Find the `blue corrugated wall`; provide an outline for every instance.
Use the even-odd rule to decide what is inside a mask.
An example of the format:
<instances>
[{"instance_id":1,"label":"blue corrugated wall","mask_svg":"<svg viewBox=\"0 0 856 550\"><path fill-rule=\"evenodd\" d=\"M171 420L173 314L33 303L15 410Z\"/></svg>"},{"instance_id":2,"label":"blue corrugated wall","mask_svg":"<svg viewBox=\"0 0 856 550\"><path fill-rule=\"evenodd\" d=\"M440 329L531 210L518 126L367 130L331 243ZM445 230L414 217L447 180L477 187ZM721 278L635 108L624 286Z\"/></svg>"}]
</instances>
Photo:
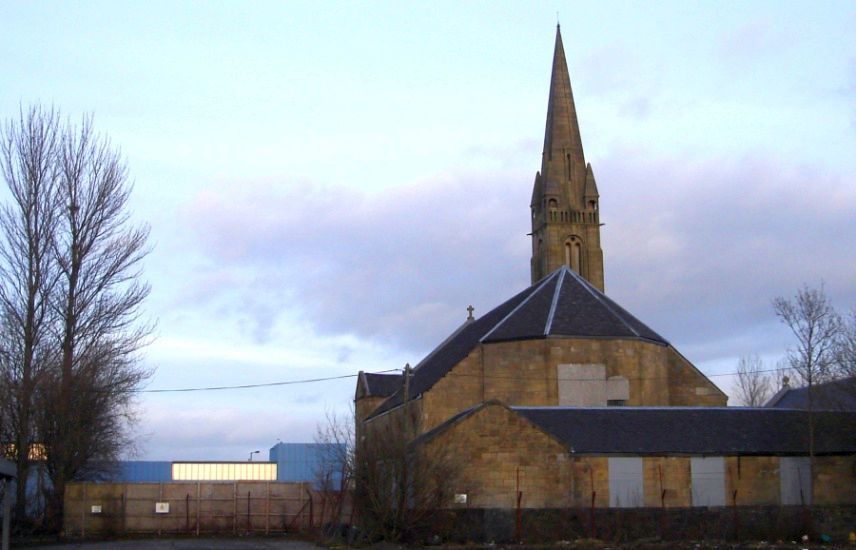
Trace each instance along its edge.
<instances>
[{"instance_id":1,"label":"blue corrugated wall","mask_svg":"<svg viewBox=\"0 0 856 550\"><path fill-rule=\"evenodd\" d=\"M343 456L346 449L344 444L304 443L279 443L270 449L269 460L277 463L277 480L293 482L313 482L317 484L320 471L326 469L333 473L331 481L334 488L338 489L341 481L341 465L339 457Z\"/></svg>"},{"instance_id":2,"label":"blue corrugated wall","mask_svg":"<svg viewBox=\"0 0 856 550\"><path fill-rule=\"evenodd\" d=\"M170 482L172 477L171 468L171 462L167 461L122 461L117 464L115 469L109 476L109 481L114 482L125 482L129 483L142 482Z\"/></svg>"}]
</instances>

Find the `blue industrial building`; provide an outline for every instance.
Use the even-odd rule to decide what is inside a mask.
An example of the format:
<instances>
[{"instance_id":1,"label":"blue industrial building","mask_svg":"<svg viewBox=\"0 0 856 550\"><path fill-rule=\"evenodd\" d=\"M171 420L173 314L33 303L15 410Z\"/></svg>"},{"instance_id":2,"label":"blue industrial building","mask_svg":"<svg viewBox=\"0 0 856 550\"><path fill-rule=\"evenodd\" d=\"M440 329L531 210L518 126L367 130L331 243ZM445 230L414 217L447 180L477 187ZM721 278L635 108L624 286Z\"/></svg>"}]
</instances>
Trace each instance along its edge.
<instances>
[{"instance_id":1,"label":"blue industrial building","mask_svg":"<svg viewBox=\"0 0 856 550\"><path fill-rule=\"evenodd\" d=\"M117 464L115 471L110 473L109 477L109 481L134 483L137 482L166 482L171 481L172 475L171 467L172 463L168 461L122 461Z\"/></svg>"},{"instance_id":2,"label":"blue industrial building","mask_svg":"<svg viewBox=\"0 0 856 550\"><path fill-rule=\"evenodd\" d=\"M277 480L292 482L319 482L322 472L329 472L331 476L330 480L332 487L338 489L342 478L342 461L347 449L344 444L322 443L278 443L269 450L269 461L277 463Z\"/></svg>"},{"instance_id":3,"label":"blue industrial building","mask_svg":"<svg viewBox=\"0 0 856 550\"><path fill-rule=\"evenodd\" d=\"M269 462L277 464L276 480L286 482L307 482L318 483L322 472L330 472L331 488L338 489L342 478L342 466L341 461L346 452L346 447L341 444L307 443L278 443L269 450ZM123 483L152 482L172 482L172 461L120 461L105 477L107 481Z\"/></svg>"}]
</instances>

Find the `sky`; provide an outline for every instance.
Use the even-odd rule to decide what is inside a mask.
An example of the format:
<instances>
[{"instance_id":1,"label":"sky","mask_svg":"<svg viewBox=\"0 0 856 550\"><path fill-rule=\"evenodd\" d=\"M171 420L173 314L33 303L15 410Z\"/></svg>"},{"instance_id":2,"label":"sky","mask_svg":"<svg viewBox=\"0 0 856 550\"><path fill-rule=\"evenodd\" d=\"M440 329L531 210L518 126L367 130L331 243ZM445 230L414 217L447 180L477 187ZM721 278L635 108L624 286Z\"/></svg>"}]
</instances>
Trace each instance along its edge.
<instances>
[{"instance_id":1,"label":"sky","mask_svg":"<svg viewBox=\"0 0 856 550\"><path fill-rule=\"evenodd\" d=\"M152 290L144 312L158 327L140 365L154 372L137 398L134 458L150 460L242 460L279 442L309 442L328 415L347 415L358 370L378 372L415 364L464 320L470 303L482 314L529 285L529 199L541 152L556 21L560 20L586 156L598 180L607 294L663 336L728 393L739 356L757 353L771 368L793 342L772 311L771 299L821 285L839 310L856 307L856 73L856 5L852 2L445 2L0 2L0 120L16 118L22 105L53 105L74 121L87 114L126 158L134 187L130 205L134 222L150 224L153 249L143 268ZM337 378L327 381L219 391L154 392L164 390Z\"/></svg>"}]
</instances>

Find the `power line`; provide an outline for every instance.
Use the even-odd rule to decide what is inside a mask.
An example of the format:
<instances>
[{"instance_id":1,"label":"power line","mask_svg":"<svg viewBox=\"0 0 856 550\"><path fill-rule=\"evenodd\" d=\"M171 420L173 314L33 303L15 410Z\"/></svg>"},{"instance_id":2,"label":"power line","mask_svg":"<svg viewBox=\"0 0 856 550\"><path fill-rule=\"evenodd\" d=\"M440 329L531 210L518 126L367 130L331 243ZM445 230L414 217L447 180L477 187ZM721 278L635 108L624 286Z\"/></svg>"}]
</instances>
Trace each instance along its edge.
<instances>
[{"instance_id":1,"label":"power line","mask_svg":"<svg viewBox=\"0 0 856 550\"><path fill-rule=\"evenodd\" d=\"M211 391L237 390L305 384L332 381L357 377L359 374L350 374L337 376L275 382L235 385L199 387L173 388L150 389L132 390L132 393L179 393ZM469 374L448 372L445 376L468 377L483 377L487 379L540 380L548 379L542 376L535 377L531 376L508 376L485 374ZM626 379L639 381L652 380L664 380L670 378L667 376L654 376L650 377L631 377ZM562 381L589 381L602 380L599 378L564 378L556 377ZM739 372L727 372L729 373L702 374L708 378L737 375ZM389 369L381 371L376 371L368 374L384 374L401 371L403 369ZM771 368L755 371L759 373L769 373L785 370L780 368Z\"/></svg>"},{"instance_id":2,"label":"power line","mask_svg":"<svg viewBox=\"0 0 856 550\"><path fill-rule=\"evenodd\" d=\"M146 389L134 390L134 393L168 393L189 392L212 391L228 390L247 389L292 385L323 382L351 378L358 376L358 374L349 374L349 375L297 380L250 384L222 386L196 387L180 388ZM383 371L379 371L371 374L379 374L393 372L401 369L390 369Z\"/></svg>"}]
</instances>

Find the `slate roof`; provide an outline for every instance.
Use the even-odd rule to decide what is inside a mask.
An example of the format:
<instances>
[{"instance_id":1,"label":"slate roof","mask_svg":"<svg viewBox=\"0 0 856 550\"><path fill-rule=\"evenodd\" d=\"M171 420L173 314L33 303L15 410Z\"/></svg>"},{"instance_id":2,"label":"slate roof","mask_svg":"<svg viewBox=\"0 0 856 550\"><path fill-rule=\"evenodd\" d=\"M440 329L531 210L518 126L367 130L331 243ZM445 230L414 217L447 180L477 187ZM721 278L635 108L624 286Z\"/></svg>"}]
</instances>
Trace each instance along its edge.
<instances>
[{"instance_id":1,"label":"slate roof","mask_svg":"<svg viewBox=\"0 0 856 550\"><path fill-rule=\"evenodd\" d=\"M415 367L410 384L411 396L417 397L429 389L470 353L478 344L552 337L571 337L637 339L665 346L670 345L667 341L597 289L573 270L564 265L549 275L477 319L466 322ZM403 389L399 389L368 418L394 408L403 402Z\"/></svg>"},{"instance_id":2,"label":"slate roof","mask_svg":"<svg viewBox=\"0 0 856 550\"><path fill-rule=\"evenodd\" d=\"M705 455L804 455L808 453L808 424L806 411L780 409L733 407L611 407L598 408L542 407L509 407L579 454L621 454L644 455L682 454ZM816 412L815 454L856 454L856 412Z\"/></svg>"},{"instance_id":3,"label":"slate roof","mask_svg":"<svg viewBox=\"0 0 856 550\"><path fill-rule=\"evenodd\" d=\"M384 374L380 373L367 373L362 373L365 392L364 396L369 397L388 397L401 387L403 376L397 373Z\"/></svg>"},{"instance_id":4,"label":"slate roof","mask_svg":"<svg viewBox=\"0 0 856 550\"><path fill-rule=\"evenodd\" d=\"M815 385L813 391L812 407L816 410L841 410L856 411L856 377L851 377ZM764 407L769 407L791 409L808 409L808 387L795 388L785 387L775 394Z\"/></svg>"}]
</instances>

